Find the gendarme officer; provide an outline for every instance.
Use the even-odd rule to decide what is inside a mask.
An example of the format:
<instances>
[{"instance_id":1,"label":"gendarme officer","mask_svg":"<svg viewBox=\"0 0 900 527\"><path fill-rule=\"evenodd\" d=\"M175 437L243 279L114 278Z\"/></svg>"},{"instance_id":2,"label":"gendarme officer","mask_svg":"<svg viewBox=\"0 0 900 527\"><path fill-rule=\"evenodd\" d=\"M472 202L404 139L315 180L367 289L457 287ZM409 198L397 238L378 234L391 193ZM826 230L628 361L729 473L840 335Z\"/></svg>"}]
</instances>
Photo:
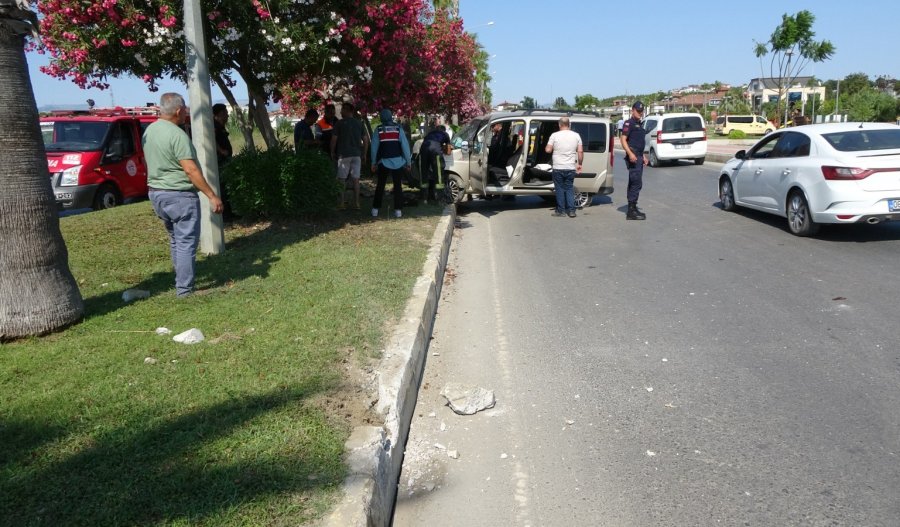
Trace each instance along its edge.
<instances>
[{"instance_id":1,"label":"gendarme officer","mask_svg":"<svg viewBox=\"0 0 900 527\"><path fill-rule=\"evenodd\" d=\"M629 176L627 190L628 207L626 216L626 220L645 220L647 216L638 209L637 204L642 185L642 176L643 168L649 161L644 153L645 143L645 131L642 118L644 106L640 100L632 104L631 117L624 122L620 136L620 142L625 152L625 161Z\"/></svg>"}]
</instances>

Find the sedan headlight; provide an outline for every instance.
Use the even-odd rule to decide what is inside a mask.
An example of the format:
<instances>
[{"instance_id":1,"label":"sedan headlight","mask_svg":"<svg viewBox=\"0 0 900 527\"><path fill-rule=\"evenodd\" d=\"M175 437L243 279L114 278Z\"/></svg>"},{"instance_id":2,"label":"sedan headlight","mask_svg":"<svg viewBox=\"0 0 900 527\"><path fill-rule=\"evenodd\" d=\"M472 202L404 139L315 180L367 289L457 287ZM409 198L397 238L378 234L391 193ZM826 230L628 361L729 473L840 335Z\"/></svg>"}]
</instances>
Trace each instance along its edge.
<instances>
[{"instance_id":1,"label":"sedan headlight","mask_svg":"<svg viewBox=\"0 0 900 527\"><path fill-rule=\"evenodd\" d=\"M62 172L59 185L62 186L78 186L78 177L82 168L81 164L77 166L71 167L66 169Z\"/></svg>"}]
</instances>

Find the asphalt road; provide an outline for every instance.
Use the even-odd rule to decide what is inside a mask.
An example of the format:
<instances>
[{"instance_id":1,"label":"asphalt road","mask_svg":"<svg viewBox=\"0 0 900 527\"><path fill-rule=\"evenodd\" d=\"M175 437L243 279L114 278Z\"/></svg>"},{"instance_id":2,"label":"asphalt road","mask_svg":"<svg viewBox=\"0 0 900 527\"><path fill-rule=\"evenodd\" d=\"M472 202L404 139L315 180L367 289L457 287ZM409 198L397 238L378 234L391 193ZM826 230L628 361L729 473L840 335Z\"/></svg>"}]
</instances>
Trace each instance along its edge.
<instances>
[{"instance_id":1,"label":"asphalt road","mask_svg":"<svg viewBox=\"0 0 900 527\"><path fill-rule=\"evenodd\" d=\"M488 526L813 525L900 526L900 294L900 223L823 229L817 239L796 238L787 231L785 219L753 212L728 213L717 208L716 164L647 169L640 204L649 218L643 222L624 220L625 172L617 155L616 190L611 199L599 198L575 219L550 217L551 208L537 198L469 202L462 210L401 478L394 526ZM450 380L494 389L498 403L493 409L466 417L453 415L438 393Z\"/></svg>"}]
</instances>

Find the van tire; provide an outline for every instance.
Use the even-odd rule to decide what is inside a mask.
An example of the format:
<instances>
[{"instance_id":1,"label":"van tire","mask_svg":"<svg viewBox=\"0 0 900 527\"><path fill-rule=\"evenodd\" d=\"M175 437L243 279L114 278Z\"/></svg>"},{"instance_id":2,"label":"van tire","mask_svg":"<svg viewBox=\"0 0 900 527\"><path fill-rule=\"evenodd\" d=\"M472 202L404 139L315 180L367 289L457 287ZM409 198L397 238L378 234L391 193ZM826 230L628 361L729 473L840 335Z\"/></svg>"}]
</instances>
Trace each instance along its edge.
<instances>
[{"instance_id":1,"label":"van tire","mask_svg":"<svg viewBox=\"0 0 900 527\"><path fill-rule=\"evenodd\" d=\"M444 201L448 204L456 204L461 203L466 194L462 179L458 174L449 174L444 189Z\"/></svg>"},{"instance_id":2,"label":"van tire","mask_svg":"<svg viewBox=\"0 0 900 527\"><path fill-rule=\"evenodd\" d=\"M94 197L92 209L97 210L102 210L111 208L122 204L122 197L115 185L108 183L103 183L97 190Z\"/></svg>"},{"instance_id":3,"label":"van tire","mask_svg":"<svg viewBox=\"0 0 900 527\"><path fill-rule=\"evenodd\" d=\"M574 192L574 203L577 209L582 209L591 206L593 200L594 194L586 192Z\"/></svg>"},{"instance_id":4,"label":"van tire","mask_svg":"<svg viewBox=\"0 0 900 527\"><path fill-rule=\"evenodd\" d=\"M700 157L702 158L695 158L694 161L695 165L703 165L705 161L705 157Z\"/></svg>"},{"instance_id":5,"label":"van tire","mask_svg":"<svg viewBox=\"0 0 900 527\"><path fill-rule=\"evenodd\" d=\"M775 130L770 129L766 129L765 131L764 129L763 135L765 136L773 132Z\"/></svg>"},{"instance_id":6,"label":"van tire","mask_svg":"<svg viewBox=\"0 0 900 527\"><path fill-rule=\"evenodd\" d=\"M660 166L660 162L654 150L651 148L649 151L649 156L648 154L649 162L649 166L654 167L654 168Z\"/></svg>"}]
</instances>

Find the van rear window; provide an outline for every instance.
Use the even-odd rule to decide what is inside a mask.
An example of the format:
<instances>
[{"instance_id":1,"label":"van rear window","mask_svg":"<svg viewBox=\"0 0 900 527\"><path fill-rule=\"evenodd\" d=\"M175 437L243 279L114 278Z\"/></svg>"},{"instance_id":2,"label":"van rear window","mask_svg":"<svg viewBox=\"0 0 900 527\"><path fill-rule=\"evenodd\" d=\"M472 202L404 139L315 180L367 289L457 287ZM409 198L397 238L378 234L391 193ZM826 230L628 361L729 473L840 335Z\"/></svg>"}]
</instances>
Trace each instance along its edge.
<instances>
[{"instance_id":1,"label":"van rear window","mask_svg":"<svg viewBox=\"0 0 900 527\"><path fill-rule=\"evenodd\" d=\"M703 131L702 121L699 116L686 116L682 117L673 117L664 119L661 132L665 133L678 132L690 132Z\"/></svg>"},{"instance_id":2,"label":"van rear window","mask_svg":"<svg viewBox=\"0 0 900 527\"><path fill-rule=\"evenodd\" d=\"M608 140L607 135L608 125L605 123L580 123L576 122L571 124L571 129L576 132L581 136L584 152L606 152Z\"/></svg>"}]
</instances>

